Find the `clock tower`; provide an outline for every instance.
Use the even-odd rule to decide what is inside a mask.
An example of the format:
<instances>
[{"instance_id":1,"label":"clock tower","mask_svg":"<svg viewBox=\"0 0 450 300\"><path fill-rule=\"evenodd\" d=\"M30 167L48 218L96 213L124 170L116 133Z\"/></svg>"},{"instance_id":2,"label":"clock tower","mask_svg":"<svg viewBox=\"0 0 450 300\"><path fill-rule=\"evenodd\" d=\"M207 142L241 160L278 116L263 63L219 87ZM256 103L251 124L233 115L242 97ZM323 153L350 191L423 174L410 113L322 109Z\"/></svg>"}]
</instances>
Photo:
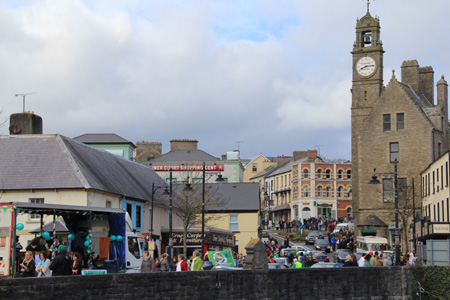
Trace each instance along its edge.
<instances>
[{"instance_id":1,"label":"clock tower","mask_svg":"<svg viewBox=\"0 0 450 300\"><path fill-rule=\"evenodd\" d=\"M352 68L353 73L352 94L351 119L352 137L352 165L353 175L352 179L353 195L353 203L352 204L355 221L358 224L360 216L360 203L359 198L362 190L361 182L364 178L360 178L361 172L361 159L365 156L361 153L360 141L361 131L365 124L368 117L379 100L383 89L383 55L384 51L380 37L380 22L378 17L373 18L368 10L365 16L358 20L356 27L356 40L353 47L352 55L353 59Z\"/></svg>"}]
</instances>

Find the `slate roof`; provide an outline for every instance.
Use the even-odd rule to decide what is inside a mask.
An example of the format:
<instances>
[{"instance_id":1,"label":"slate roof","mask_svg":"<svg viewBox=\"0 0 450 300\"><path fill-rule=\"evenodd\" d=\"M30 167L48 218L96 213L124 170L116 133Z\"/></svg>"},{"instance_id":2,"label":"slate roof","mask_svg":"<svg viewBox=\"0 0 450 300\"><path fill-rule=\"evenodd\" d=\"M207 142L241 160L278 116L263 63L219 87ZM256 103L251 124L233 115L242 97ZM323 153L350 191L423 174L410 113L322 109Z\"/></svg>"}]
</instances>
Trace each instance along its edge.
<instances>
[{"instance_id":1,"label":"slate roof","mask_svg":"<svg viewBox=\"0 0 450 300\"><path fill-rule=\"evenodd\" d=\"M223 202L223 206L219 207L209 208L208 211L221 212L244 211L252 211L254 212L259 210L259 198L260 196L259 183L215 183L213 184L206 184L206 190L211 190L211 193L215 193ZM181 184L178 184L173 187L177 192L181 193L185 185ZM201 196L201 187L194 192L200 196Z\"/></svg>"},{"instance_id":2,"label":"slate roof","mask_svg":"<svg viewBox=\"0 0 450 300\"><path fill-rule=\"evenodd\" d=\"M125 159L66 137L59 135L13 135L0 137L0 190L31 190L54 189L92 189L123 196L129 199L150 200L152 182L156 185L166 185L163 179L147 166ZM160 188L155 199L159 199L158 194L162 193Z\"/></svg>"},{"instance_id":3,"label":"slate roof","mask_svg":"<svg viewBox=\"0 0 450 300\"><path fill-rule=\"evenodd\" d=\"M368 216L358 224L358 227L367 226L378 226L387 227L387 224L383 222L380 218L373 214L372 214Z\"/></svg>"},{"instance_id":4,"label":"slate roof","mask_svg":"<svg viewBox=\"0 0 450 300\"><path fill-rule=\"evenodd\" d=\"M220 159L209 154L201 150L177 150L175 151L171 151L163 155L153 159L149 161L152 162L171 162L176 161L174 162L181 161L219 161Z\"/></svg>"},{"instance_id":5,"label":"slate roof","mask_svg":"<svg viewBox=\"0 0 450 300\"><path fill-rule=\"evenodd\" d=\"M258 173L249 179L259 178L258 177L270 175L271 173L271 172L275 171L278 167L277 165L272 165L270 166Z\"/></svg>"},{"instance_id":6,"label":"slate roof","mask_svg":"<svg viewBox=\"0 0 450 300\"><path fill-rule=\"evenodd\" d=\"M131 142L121 137L116 134L110 133L87 133L89 134L84 134L74 138L74 140L87 144L128 144L132 145L133 149L137 147Z\"/></svg>"}]
</instances>

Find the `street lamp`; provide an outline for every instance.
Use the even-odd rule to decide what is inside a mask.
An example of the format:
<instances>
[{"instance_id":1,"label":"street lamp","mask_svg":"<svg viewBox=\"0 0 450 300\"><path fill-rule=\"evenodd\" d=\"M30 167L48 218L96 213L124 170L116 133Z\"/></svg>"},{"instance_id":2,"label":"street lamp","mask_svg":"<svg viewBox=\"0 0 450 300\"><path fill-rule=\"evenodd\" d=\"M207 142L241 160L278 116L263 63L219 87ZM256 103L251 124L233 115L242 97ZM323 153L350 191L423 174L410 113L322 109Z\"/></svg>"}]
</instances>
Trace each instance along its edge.
<instances>
[{"instance_id":1,"label":"street lamp","mask_svg":"<svg viewBox=\"0 0 450 300\"><path fill-rule=\"evenodd\" d=\"M153 242L153 238L154 220L154 197L156 190L164 188L161 186L155 186L154 181L152 184L152 191L151 202L152 200L151 207L151 222L150 233L151 233L150 238Z\"/></svg>"},{"instance_id":2,"label":"street lamp","mask_svg":"<svg viewBox=\"0 0 450 300\"><path fill-rule=\"evenodd\" d=\"M202 239L201 248L202 260L204 257L205 237L205 192L206 172L206 166L205 162L203 162L202 167L202 207L201 211L202 217ZM187 182L184 189L183 190L189 192L193 190L189 182ZM219 183L221 183L225 181L225 180L220 173L215 181Z\"/></svg>"},{"instance_id":3,"label":"street lamp","mask_svg":"<svg viewBox=\"0 0 450 300\"><path fill-rule=\"evenodd\" d=\"M396 266L400 266L400 256L399 233L399 229L398 208L398 173L397 166L398 162L395 158L394 165L394 172L380 173L376 173L376 169L374 169L374 174L369 182L369 184L381 184L381 183L377 178L377 174L386 177L394 176L394 191L395 211L395 237L396 235L395 242L395 264Z\"/></svg>"},{"instance_id":4,"label":"street lamp","mask_svg":"<svg viewBox=\"0 0 450 300\"><path fill-rule=\"evenodd\" d=\"M170 182L169 186L169 190L167 190L167 186L164 193L169 195L169 250L171 259L173 259L173 247L172 228L172 188L173 184L172 173L172 168L170 168L170 176L169 178Z\"/></svg>"}]
</instances>

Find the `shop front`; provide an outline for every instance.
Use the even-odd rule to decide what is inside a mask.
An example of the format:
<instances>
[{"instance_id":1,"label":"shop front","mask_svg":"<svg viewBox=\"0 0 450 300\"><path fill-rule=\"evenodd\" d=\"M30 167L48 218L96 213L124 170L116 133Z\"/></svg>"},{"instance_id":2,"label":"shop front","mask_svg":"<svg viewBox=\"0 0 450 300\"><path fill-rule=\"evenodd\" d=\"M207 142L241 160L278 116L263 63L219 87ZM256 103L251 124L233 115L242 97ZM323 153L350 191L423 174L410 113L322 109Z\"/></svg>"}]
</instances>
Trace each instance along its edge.
<instances>
[{"instance_id":1,"label":"shop front","mask_svg":"<svg viewBox=\"0 0 450 300\"><path fill-rule=\"evenodd\" d=\"M220 251L228 249L234 251L236 246L235 243L235 237L232 231L225 230L211 227L207 227L205 230L204 254L208 251ZM186 236L187 256L191 257L194 250L198 250L201 251L202 239L202 233L201 228L194 227L189 229ZM173 229L172 236L174 252L174 256L183 253L183 228L178 227ZM162 253L168 253L169 237L169 230L166 228L162 228L162 246L161 244Z\"/></svg>"}]
</instances>

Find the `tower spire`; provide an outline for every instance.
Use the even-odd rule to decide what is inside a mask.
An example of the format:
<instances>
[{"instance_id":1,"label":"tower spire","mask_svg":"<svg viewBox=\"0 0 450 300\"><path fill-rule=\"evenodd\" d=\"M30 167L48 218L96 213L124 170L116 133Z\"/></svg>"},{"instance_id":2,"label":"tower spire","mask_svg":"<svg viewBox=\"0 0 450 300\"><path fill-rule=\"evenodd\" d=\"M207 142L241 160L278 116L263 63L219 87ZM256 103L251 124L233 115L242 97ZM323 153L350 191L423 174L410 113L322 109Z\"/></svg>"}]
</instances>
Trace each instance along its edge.
<instances>
[{"instance_id":1,"label":"tower spire","mask_svg":"<svg viewBox=\"0 0 450 300\"><path fill-rule=\"evenodd\" d=\"M367 13L369 13L370 7L370 0L367 0Z\"/></svg>"}]
</instances>

